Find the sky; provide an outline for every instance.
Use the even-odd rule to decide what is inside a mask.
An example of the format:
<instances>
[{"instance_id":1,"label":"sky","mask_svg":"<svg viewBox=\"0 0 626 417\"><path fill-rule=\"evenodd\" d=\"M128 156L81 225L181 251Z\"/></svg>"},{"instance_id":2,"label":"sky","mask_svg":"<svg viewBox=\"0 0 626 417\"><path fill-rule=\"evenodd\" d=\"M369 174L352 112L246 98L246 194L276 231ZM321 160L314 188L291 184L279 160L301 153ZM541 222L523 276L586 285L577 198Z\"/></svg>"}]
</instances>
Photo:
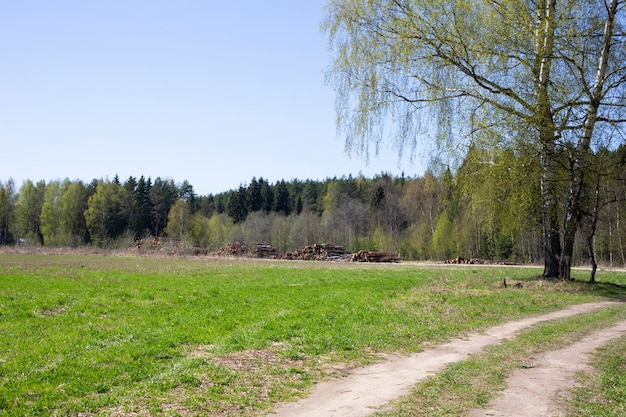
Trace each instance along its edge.
<instances>
[{"instance_id":1,"label":"sky","mask_svg":"<svg viewBox=\"0 0 626 417\"><path fill-rule=\"evenodd\" d=\"M111 179L117 174L122 181L130 176L172 178L177 184L187 179L198 195L215 194L248 184L254 176L273 182L363 175L370 178L382 172L409 176L422 175L425 165L422 160L399 159L396 151L384 144L378 157L371 156L369 162L345 152L343 135L335 126L334 90L324 82L324 73L332 62L326 35L320 30L325 0L242 0L235 2L211 0L114 0L101 2L78 0L22 0L3 2L0 13L0 182L12 178L19 187L26 178L34 181Z\"/></svg>"}]
</instances>

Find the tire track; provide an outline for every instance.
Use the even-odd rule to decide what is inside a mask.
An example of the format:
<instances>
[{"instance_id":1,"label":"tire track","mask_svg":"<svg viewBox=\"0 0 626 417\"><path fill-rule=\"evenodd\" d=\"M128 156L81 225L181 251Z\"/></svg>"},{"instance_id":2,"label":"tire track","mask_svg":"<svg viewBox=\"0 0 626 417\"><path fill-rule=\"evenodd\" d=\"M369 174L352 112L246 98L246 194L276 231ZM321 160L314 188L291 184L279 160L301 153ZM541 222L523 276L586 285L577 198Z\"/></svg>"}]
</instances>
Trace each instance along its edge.
<instances>
[{"instance_id":1,"label":"tire track","mask_svg":"<svg viewBox=\"0 0 626 417\"><path fill-rule=\"evenodd\" d=\"M542 315L525 318L489 328L479 334L474 334L462 339L457 339L421 352L408 355L389 355L383 361L366 367L355 369L346 377L322 382L316 385L309 396L297 402L280 404L274 413L268 415L276 417L362 417L370 415L388 402L407 394L414 385L432 374L441 370L449 364L467 359L469 355L479 353L484 347L514 338L519 331L545 321L558 319L595 311L617 304L611 301L575 305L565 309Z\"/></svg>"}]
</instances>

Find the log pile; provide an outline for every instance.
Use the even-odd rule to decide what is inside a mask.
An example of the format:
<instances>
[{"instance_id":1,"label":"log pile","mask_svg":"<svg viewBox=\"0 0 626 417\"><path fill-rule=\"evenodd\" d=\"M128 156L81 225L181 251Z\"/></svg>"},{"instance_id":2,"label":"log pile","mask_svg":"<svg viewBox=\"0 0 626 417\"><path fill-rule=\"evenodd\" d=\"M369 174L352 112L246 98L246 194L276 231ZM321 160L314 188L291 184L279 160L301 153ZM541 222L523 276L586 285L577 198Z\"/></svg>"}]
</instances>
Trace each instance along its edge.
<instances>
[{"instance_id":1,"label":"log pile","mask_svg":"<svg viewBox=\"0 0 626 417\"><path fill-rule=\"evenodd\" d=\"M265 243L256 243L254 251L256 257L266 259L276 259L278 255L278 251L271 244Z\"/></svg>"},{"instance_id":2,"label":"log pile","mask_svg":"<svg viewBox=\"0 0 626 417\"><path fill-rule=\"evenodd\" d=\"M399 262L399 257L395 255L390 253L369 251L361 250L356 253L352 254L351 261L354 262L377 262L379 263L384 262L395 263Z\"/></svg>"},{"instance_id":3,"label":"log pile","mask_svg":"<svg viewBox=\"0 0 626 417\"><path fill-rule=\"evenodd\" d=\"M217 254L220 256L247 256L259 258L274 259L277 257L277 250L268 243L232 242L219 249Z\"/></svg>"},{"instance_id":4,"label":"log pile","mask_svg":"<svg viewBox=\"0 0 626 417\"><path fill-rule=\"evenodd\" d=\"M450 264L473 264L471 265L478 264L486 264L487 262L483 261L485 260L466 258L458 256L456 258L449 260L447 260L443 263Z\"/></svg>"},{"instance_id":5,"label":"log pile","mask_svg":"<svg viewBox=\"0 0 626 417\"><path fill-rule=\"evenodd\" d=\"M341 261L350 259L351 254L345 250L342 246L327 243L325 244L316 244L303 247L292 252L286 253L283 257L283 259L290 260L304 260L327 261Z\"/></svg>"},{"instance_id":6,"label":"log pile","mask_svg":"<svg viewBox=\"0 0 626 417\"><path fill-rule=\"evenodd\" d=\"M209 250L206 248L192 246L178 239L172 238L150 236L135 241L135 250L142 254L160 254L182 256L205 256L209 254Z\"/></svg>"}]
</instances>

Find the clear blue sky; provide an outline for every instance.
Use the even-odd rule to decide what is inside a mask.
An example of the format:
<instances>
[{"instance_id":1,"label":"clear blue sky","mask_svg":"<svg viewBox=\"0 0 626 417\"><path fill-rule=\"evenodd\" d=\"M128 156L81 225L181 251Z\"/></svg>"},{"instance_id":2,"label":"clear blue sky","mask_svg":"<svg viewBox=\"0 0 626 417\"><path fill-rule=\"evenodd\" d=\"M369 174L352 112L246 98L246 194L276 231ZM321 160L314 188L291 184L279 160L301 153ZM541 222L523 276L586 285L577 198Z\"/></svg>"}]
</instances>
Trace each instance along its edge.
<instances>
[{"instance_id":1,"label":"clear blue sky","mask_svg":"<svg viewBox=\"0 0 626 417\"><path fill-rule=\"evenodd\" d=\"M13 178L19 187L24 179L38 180L111 178L117 173L123 181L130 175L188 180L199 194L218 193L248 183L253 176L274 182L283 179L320 179L351 174L370 177L383 171L410 176L423 173L422 162L398 161L396 153L387 147L367 164L356 156L349 157L344 151L344 139L335 126L334 91L324 84L324 70L331 63L326 38L319 28L325 2L321 0L218 1L214 0L161 1L157 0L69 1L20 0L3 2L0 11L0 182Z\"/></svg>"}]
</instances>

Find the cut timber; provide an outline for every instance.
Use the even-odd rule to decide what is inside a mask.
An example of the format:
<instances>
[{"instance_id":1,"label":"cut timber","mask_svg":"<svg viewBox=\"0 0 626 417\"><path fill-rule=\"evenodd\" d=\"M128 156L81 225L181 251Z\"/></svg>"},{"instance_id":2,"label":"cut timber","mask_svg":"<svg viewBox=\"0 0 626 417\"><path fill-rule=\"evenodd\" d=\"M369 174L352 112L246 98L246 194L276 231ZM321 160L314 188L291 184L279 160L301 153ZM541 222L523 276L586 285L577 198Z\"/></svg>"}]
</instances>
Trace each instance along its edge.
<instances>
[{"instance_id":1,"label":"cut timber","mask_svg":"<svg viewBox=\"0 0 626 417\"><path fill-rule=\"evenodd\" d=\"M268 243L231 242L218 251L218 255L223 256L251 256L259 258L264 258L275 259L277 256L277 250Z\"/></svg>"},{"instance_id":2,"label":"cut timber","mask_svg":"<svg viewBox=\"0 0 626 417\"><path fill-rule=\"evenodd\" d=\"M458 256L454 259L444 261L446 262L444 263L451 264L485 264L486 262L482 260L478 259L465 258L463 257Z\"/></svg>"},{"instance_id":3,"label":"cut timber","mask_svg":"<svg viewBox=\"0 0 626 417\"><path fill-rule=\"evenodd\" d=\"M395 263L399 262L399 258L395 255L390 253L381 252L367 251L362 250L353 254L351 258L352 262L386 262Z\"/></svg>"},{"instance_id":4,"label":"cut timber","mask_svg":"<svg viewBox=\"0 0 626 417\"><path fill-rule=\"evenodd\" d=\"M383 252L363 251L363 250L356 253L348 253L342 246L325 243L327 244L317 244L306 246L284 255L283 259L294 260L336 261L369 262L399 262L399 258L393 254Z\"/></svg>"},{"instance_id":5,"label":"cut timber","mask_svg":"<svg viewBox=\"0 0 626 417\"><path fill-rule=\"evenodd\" d=\"M516 263L504 261L494 261L475 258L466 258L458 256L456 258L444 261L445 264L456 264L479 265L517 265Z\"/></svg>"},{"instance_id":6,"label":"cut timber","mask_svg":"<svg viewBox=\"0 0 626 417\"><path fill-rule=\"evenodd\" d=\"M292 260L305 260L328 261L344 261L350 259L351 254L345 250L342 246L326 243L324 244L316 244L303 247L292 252L286 253L283 257L283 259Z\"/></svg>"}]
</instances>

